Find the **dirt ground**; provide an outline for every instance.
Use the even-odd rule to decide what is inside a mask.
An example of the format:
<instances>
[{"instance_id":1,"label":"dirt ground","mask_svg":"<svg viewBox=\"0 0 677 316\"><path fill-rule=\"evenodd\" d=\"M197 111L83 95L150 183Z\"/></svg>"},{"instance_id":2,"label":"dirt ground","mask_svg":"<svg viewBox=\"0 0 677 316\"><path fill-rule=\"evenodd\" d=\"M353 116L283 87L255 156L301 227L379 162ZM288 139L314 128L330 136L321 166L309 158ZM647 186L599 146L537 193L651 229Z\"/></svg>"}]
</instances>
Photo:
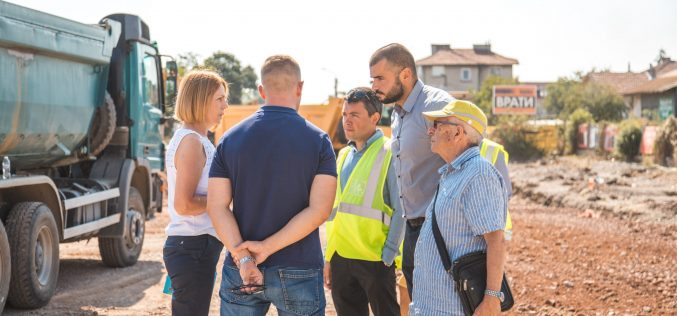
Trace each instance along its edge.
<instances>
[{"instance_id":1,"label":"dirt ground","mask_svg":"<svg viewBox=\"0 0 677 316\"><path fill-rule=\"evenodd\" d=\"M507 266L507 271L517 303L508 315L677 315L677 170L581 158L562 158L523 164L511 164L515 195L509 204L515 226ZM136 266L120 269L110 269L101 264L96 240L61 245L61 267L56 295L46 307L31 312L5 307L4 315L170 315L170 296L162 293L165 275L162 259L162 248L168 216L165 211L148 223L143 253ZM218 315L219 300L215 289L210 314ZM327 315L335 315L330 295L327 291Z\"/></svg>"}]
</instances>

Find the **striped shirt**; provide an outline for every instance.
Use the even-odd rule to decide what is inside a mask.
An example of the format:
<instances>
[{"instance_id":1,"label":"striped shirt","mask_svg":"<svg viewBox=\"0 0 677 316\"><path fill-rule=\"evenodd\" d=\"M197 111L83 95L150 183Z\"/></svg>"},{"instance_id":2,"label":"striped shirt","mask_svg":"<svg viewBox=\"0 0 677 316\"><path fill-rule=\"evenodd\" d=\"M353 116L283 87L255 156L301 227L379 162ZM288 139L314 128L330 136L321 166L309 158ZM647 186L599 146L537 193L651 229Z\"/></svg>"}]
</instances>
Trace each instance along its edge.
<instances>
[{"instance_id":1,"label":"striped shirt","mask_svg":"<svg viewBox=\"0 0 677 316\"><path fill-rule=\"evenodd\" d=\"M439 227L452 261L468 253L486 249L487 245L482 235L495 231L504 229L506 220L507 194L503 181L497 170L486 160L479 155L479 148L475 146L465 151L451 163L444 166L438 170L441 176L438 196L435 205L435 212ZM415 251L414 288L411 310L411 315L464 315L461 303L455 288L453 278L446 273L438 253L432 231L432 202L426 211L426 219L421 229Z\"/></svg>"},{"instance_id":2,"label":"striped shirt","mask_svg":"<svg viewBox=\"0 0 677 316\"><path fill-rule=\"evenodd\" d=\"M401 204L406 218L411 219L425 216L425 210L432 198L439 176L436 171L446 163L437 155L431 152L430 138L427 134L427 130L432 124L423 117L422 112L440 110L450 102L454 100L447 92L430 86L424 85L422 81L418 80L403 105L395 105L391 119L392 137L391 149L399 186Z\"/></svg>"}]
</instances>

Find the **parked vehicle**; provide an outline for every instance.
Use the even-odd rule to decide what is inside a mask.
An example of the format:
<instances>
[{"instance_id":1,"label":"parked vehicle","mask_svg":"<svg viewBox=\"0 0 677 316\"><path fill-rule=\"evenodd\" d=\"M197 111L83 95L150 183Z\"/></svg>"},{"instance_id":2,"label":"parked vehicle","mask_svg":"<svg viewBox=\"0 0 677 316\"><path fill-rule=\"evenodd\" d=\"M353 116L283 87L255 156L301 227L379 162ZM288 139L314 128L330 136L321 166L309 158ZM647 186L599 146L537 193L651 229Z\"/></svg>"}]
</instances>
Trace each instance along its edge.
<instances>
[{"instance_id":1,"label":"parked vehicle","mask_svg":"<svg viewBox=\"0 0 677 316\"><path fill-rule=\"evenodd\" d=\"M103 263L112 267L124 267L137 263L143 245L145 221L162 208L161 179L158 175L164 168L164 149L162 138L165 106L173 97L176 84L176 64L171 60L163 67L157 44L151 41L148 25L136 15L110 14L95 25L84 24L9 3L0 1L0 159L2 163L2 178L0 182L0 314L6 302L17 308L36 308L46 305L55 292L59 268L59 244L97 237Z\"/></svg>"}]
</instances>

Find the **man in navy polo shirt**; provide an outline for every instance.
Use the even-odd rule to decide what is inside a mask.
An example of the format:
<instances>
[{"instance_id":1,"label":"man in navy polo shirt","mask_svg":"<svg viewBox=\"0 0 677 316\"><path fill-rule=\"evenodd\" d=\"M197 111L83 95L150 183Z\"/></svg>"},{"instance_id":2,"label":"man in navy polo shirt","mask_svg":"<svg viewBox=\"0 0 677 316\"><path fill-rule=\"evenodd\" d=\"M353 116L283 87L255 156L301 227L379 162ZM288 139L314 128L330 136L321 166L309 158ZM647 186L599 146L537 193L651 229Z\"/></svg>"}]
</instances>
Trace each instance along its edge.
<instances>
[{"instance_id":1,"label":"man in navy polo shirt","mask_svg":"<svg viewBox=\"0 0 677 316\"><path fill-rule=\"evenodd\" d=\"M261 69L261 84L258 89L265 103L259 110L228 131L219 142L210 172L207 209L218 235L229 251L224 265L220 291L221 303L221 315L265 315L272 303L277 307L279 315L324 315L325 303L323 288L323 260L318 228L330 215L336 189L336 161L331 142L327 134L297 114L300 102L303 84L298 63L290 56L276 55L268 58Z\"/></svg>"}]
</instances>

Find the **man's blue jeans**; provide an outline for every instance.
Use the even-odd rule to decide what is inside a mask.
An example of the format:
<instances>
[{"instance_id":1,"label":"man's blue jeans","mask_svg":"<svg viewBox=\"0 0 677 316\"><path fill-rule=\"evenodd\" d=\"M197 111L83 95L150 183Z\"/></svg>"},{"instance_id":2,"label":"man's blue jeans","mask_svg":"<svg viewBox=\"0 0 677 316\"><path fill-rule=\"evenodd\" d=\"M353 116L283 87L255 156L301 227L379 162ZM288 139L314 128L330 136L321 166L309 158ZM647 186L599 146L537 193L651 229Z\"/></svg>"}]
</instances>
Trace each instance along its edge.
<instances>
[{"instance_id":1,"label":"man's blue jeans","mask_svg":"<svg viewBox=\"0 0 677 316\"><path fill-rule=\"evenodd\" d=\"M326 302L323 287L323 274L322 269L304 269L281 267L258 267L263 272L265 289L262 293L248 295L234 293L230 290L243 284L237 267L224 264L223 268L221 285L219 293L221 300L220 316L263 315L267 313L271 303L276 307L279 316L292 315L324 315Z\"/></svg>"}]
</instances>

